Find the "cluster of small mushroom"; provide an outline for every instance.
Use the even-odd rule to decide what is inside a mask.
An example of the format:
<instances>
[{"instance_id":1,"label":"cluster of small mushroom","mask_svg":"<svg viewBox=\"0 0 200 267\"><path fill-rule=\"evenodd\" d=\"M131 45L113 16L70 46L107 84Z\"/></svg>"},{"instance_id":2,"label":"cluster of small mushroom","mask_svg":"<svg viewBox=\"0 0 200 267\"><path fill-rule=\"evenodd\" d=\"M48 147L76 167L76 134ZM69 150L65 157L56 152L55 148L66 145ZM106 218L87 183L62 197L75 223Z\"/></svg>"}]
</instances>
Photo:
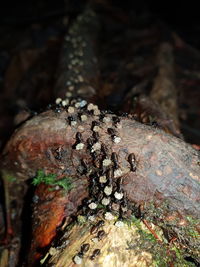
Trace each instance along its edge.
<instances>
[{"instance_id":1,"label":"cluster of small mushroom","mask_svg":"<svg viewBox=\"0 0 200 267\"><path fill-rule=\"evenodd\" d=\"M87 9L84 13L78 16L75 21L71 26L69 30L68 35L65 36L64 45L63 49L67 51L65 53L66 57L62 60L63 67L66 71L63 76L62 80L62 87L65 88L65 93L66 99L63 100L59 98L56 100L56 104L61 104L64 106L68 105L69 98L76 97L82 95L83 88L89 88L87 79L87 75L89 66L97 63L97 59L93 54L91 60L88 56L88 48L90 51L91 42L88 38L87 27L87 23L92 25L95 17L95 13L91 10Z\"/></svg>"},{"instance_id":2,"label":"cluster of small mushroom","mask_svg":"<svg viewBox=\"0 0 200 267\"><path fill-rule=\"evenodd\" d=\"M120 166L118 156L116 152L112 152L112 143L118 145L122 141L119 135L117 130L121 128L120 117L110 115L105 112L99 110L98 106L81 99L75 99L69 100L68 105L63 107L62 100L59 99L58 103L54 111L60 113L63 109L67 111L68 114L67 119L69 123L72 127L76 127L75 131L77 130L75 139L76 140L72 148L79 151L85 149L90 155L93 161L93 165L95 172L89 173L87 169L87 165L83 159L81 159L81 165L79 169L79 173L84 175L87 174L92 176L91 181L97 185L97 180L100 188L105 187L103 191L108 195L114 193L110 184L114 178L119 178L125 174ZM91 130L92 134L86 139L88 140L83 140L82 134L80 129L84 130L84 123L90 120L91 126ZM107 132L112 142L109 150L109 145L102 142L100 137L101 129L107 127ZM127 160L129 163L130 167L128 171L136 171L136 163L135 156L132 152L128 157ZM115 199L120 198L121 193L115 193ZM107 203L104 199L102 203ZM98 171L95 170L98 168Z\"/></svg>"},{"instance_id":3,"label":"cluster of small mushroom","mask_svg":"<svg viewBox=\"0 0 200 267\"><path fill-rule=\"evenodd\" d=\"M78 170L78 175L83 175L88 177L89 181L89 197L83 200L82 206L80 207L81 213L80 214L87 220L94 224L91 230L91 234L97 234L92 239L93 242L99 242L106 234L102 229L96 232L95 231L104 225L104 220L111 221L118 219L120 220L116 222L116 226L120 227L122 223L121 218L126 217L128 209L128 203L123 188L123 180L124 174L123 169L120 165L120 160L117 152L112 150L113 146L117 147L120 142L122 141L117 130L121 128L121 122L120 118L99 110L98 106L88 103L84 100L78 99L80 100L71 100L67 106L63 108L62 103L57 105L55 111L60 112L64 109L68 114L67 118L69 123L76 130L75 141L71 148L78 152L83 150L90 155L93 166L88 166L84 158L81 158ZM127 158L127 163L129 167L128 171L136 172L136 162L134 153L130 153ZM80 129L80 125L84 125L88 120L89 122L91 134L85 141L82 134L78 129ZM73 259L76 264L80 264L88 246L84 245ZM101 131L102 128L107 129L107 134L111 141L108 145L102 142ZM91 260L95 259L101 251L97 248L90 257ZM96 223L96 222L100 217L104 219Z\"/></svg>"},{"instance_id":4,"label":"cluster of small mushroom","mask_svg":"<svg viewBox=\"0 0 200 267\"><path fill-rule=\"evenodd\" d=\"M105 224L105 221L103 220L98 220L92 227L90 231L90 234L95 237L92 237L91 241L96 244L97 243L105 238L107 234L106 233L102 228ZM89 243L84 243L81 247L79 252L75 255L73 259L74 263L79 264L77 265L82 264L82 261L83 259L86 255L90 248L91 247ZM96 259L98 255L99 256L101 252L102 251L98 248L95 248L90 255L89 259L92 260ZM118 227L123 227L124 224L122 220L119 220L115 222L115 226ZM115 218L110 214L106 213L106 216L108 220L112 220Z\"/></svg>"},{"instance_id":5,"label":"cluster of small mushroom","mask_svg":"<svg viewBox=\"0 0 200 267\"><path fill-rule=\"evenodd\" d=\"M96 243L104 238L106 235L105 231L101 229L104 226L105 222L104 220L100 220L95 224L93 225L90 231L91 235L96 235L94 236L96 237L92 238L92 242ZM74 256L73 261L77 264L81 264L83 258L90 248L90 244L88 243L82 245L80 251ZM90 260L94 260L100 253L101 252L99 248L96 249L95 248L90 256Z\"/></svg>"}]
</instances>

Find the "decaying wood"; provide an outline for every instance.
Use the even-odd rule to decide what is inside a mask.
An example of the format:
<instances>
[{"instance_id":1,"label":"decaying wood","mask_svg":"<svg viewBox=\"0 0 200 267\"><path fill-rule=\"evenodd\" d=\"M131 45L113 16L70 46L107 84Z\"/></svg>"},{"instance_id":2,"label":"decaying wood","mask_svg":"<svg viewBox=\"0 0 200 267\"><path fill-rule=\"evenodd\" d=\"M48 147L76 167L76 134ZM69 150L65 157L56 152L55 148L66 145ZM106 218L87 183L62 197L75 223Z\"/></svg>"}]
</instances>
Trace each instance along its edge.
<instances>
[{"instance_id":1,"label":"decaying wood","mask_svg":"<svg viewBox=\"0 0 200 267\"><path fill-rule=\"evenodd\" d=\"M153 87L150 95L152 99L158 103L159 103L160 107L169 118L169 119L173 120L174 131L176 131L176 135L180 133L180 129L177 109L178 111L177 102L177 92L175 82L175 68L174 64L173 47L168 43L161 43L157 57L158 76L155 79Z\"/></svg>"},{"instance_id":2,"label":"decaying wood","mask_svg":"<svg viewBox=\"0 0 200 267\"><path fill-rule=\"evenodd\" d=\"M106 123L100 123L99 130L99 143L107 145L108 153L107 157L110 158L112 151L117 153L120 169L122 170L123 182L123 189L129 202L137 206L144 205L144 211L142 211L149 220L154 221L161 220L160 225L173 225L176 219L176 226L181 232L191 224L186 216L190 216L198 221L200 212L199 197L200 193L199 160L198 152L184 142L157 129L143 125L129 118L121 118L121 121L116 129L117 135L122 139L119 144L114 143L106 130L113 127L112 115L107 114L106 118L111 121ZM76 214L77 209L83 199L88 196L88 192L83 190L83 185L87 185L89 179L87 175L80 175L77 170L83 158L94 172L96 168L90 153L87 148L87 139L92 136L91 125L94 120L99 120L98 116L88 115L87 122L78 121L76 126L72 127L65 121L69 115L66 110L62 110L59 114L52 111L48 111L39 115L25 123L14 135L9 142L4 152L4 168L9 165L9 171L20 179L27 179L33 177L38 169L45 169L46 173L55 173L59 176L64 174L74 178L74 189L64 197L62 192L47 192L43 188L36 194L39 199L35 206L33 225L34 240L32 242L32 250L31 255L37 258L37 248L46 247L49 243L56 235L56 229L61 223L64 217L70 219L70 215ZM71 147L76 143L76 136L78 130L82 133L84 149L78 150ZM134 153L136 158L137 166L136 172L132 172L128 159L129 153ZM183 247L197 246L199 241L197 241L196 236L186 241ZM157 217L154 213L159 207L162 208L162 213ZM61 151L62 156L56 160L55 151L57 150ZM97 164L102 165L102 155L100 151L100 157ZM48 204L49 199L54 199L53 204ZM193 226L198 228L198 222ZM40 211L40 217L36 216ZM54 210L59 212L59 216ZM52 211L56 216L52 216ZM176 232L175 228L172 232Z\"/></svg>"},{"instance_id":3,"label":"decaying wood","mask_svg":"<svg viewBox=\"0 0 200 267\"><path fill-rule=\"evenodd\" d=\"M111 120L107 123L102 123L99 130L99 142L110 146L110 151L117 152L119 156L119 160L126 173L130 172L129 164L126 157L131 153L135 154L138 168L137 175L140 179L134 178L135 173L128 175L126 181L131 177L137 185L137 192L131 194L134 201L151 200L157 189L163 194L172 198L176 191L180 193L174 198L178 209L185 211L189 211L194 214L199 211L199 207L195 200L198 201L199 177L199 164L198 151L194 150L191 146L180 140L166 134L162 131L140 124L133 120L125 118L121 118L120 128L117 128L117 134L123 140L118 144L112 144L111 136L107 133L107 129L113 127L112 117L109 114L105 116ZM48 111L37 116L25 123L24 126L17 130L8 143L4 151L4 166L9 166L9 170L14 173L21 179L26 179L35 175L36 170L41 169L44 165L46 170L50 172L55 170L60 176L66 168L71 176L76 176L76 168L80 161L72 156L77 155L78 158L83 157L91 163L92 158L86 154L86 141L92 134L91 129L92 121L99 119L94 116L89 116L86 122L78 122L76 127L71 127L66 120L70 114L63 110L58 114L52 111ZM77 131L82 132L85 148L80 151L72 149ZM56 159L53 151L60 147L62 149L65 156L59 160ZM153 186L143 177L151 177L150 172L156 176L151 178ZM158 185L162 182L167 185ZM194 194L189 194L190 189ZM185 188L179 185L185 184ZM139 183L142 183L140 190ZM173 162L174 158L178 162ZM164 175L165 179L161 179ZM141 192L145 192L144 196Z\"/></svg>"},{"instance_id":4,"label":"decaying wood","mask_svg":"<svg viewBox=\"0 0 200 267\"><path fill-rule=\"evenodd\" d=\"M87 9L72 24L65 39L58 71L58 78L55 88L56 106L30 119L17 129L8 142L2 154L2 176L11 196L25 196L30 185L39 170L43 170L45 175L56 174L57 182L64 177L71 178L73 187L68 191L59 186L40 184L30 193L32 200L32 215L31 234L27 256L23 257L24 266L37 266L39 263L44 266L73 266L79 263L83 266L160 266L189 266L184 257L191 257L195 263L199 264L200 228L200 163L199 152L191 146L175 136L181 137L179 126L173 49L172 44L161 41L155 38L158 33L157 27L152 27L147 34L145 29L126 34L131 44L135 43L115 71L111 68L108 72L103 73L105 80L101 89L99 67L104 65L110 55L105 53L103 60L100 54L100 64L97 63L97 37L99 29L99 20L93 11ZM124 110L131 111L134 115L118 116L101 110L95 105L103 97L109 95L111 91L110 106L117 107L124 106ZM118 62L118 56L127 49L123 39L118 38L109 40L108 48L112 48L113 58ZM143 45L159 47L158 52L143 59L134 55ZM11 250L5 249L0 262L7 262L10 254L15 254L11 266L16 266L20 243ZM105 188L108 184L112 188L110 205L102 205L102 198L106 196ZM22 206L18 206L16 214L16 225L12 228L20 234L22 226L18 217L22 211ZM120 16L114 16L116 21L128 26L128 23L120 12ZM89 244L89 249L82 255L81 247L85 244ZM101 220L105 224L96 231L92 230ZM136 108L132 108L133 98L139 94ZM91 201L98 205L93 214L90 207ZM107 177L105 185L98 180L101 175ZM135 114L140 114L143 124L135 120ZM151 92L145 95L149 83L153 84ZM125 103L123 99L127 92L127 87L133 88L125 98ZM9 199L7 209L11 210L11 199ZM105 231L105 235L100 238L99 231ZM116 197L115 192L122 195L122 199ZM110 19L108 14L103 27ZM116 51L113 46L116 41L118 45ZM111 24L110 33L116 27ZM158 67L158 74L153 74ZM83 97L87 102L78 98ZM101 106L106 107L105 102Z\"/></svg>"},{"instance_id":5,"label":"decaying wood","mask_svg":"<svg viewBox=\"0 0 200 267\"><path fill-rule=\"evenodd\" d=\"M95 12L90 8L86 8L85 12L78 17L70 28L68 33L65 37L60 59L59 67L57 73L57 81L55 87L55 95L63 99L73 97L91 98L95 95L98 88L99 80L99 75L98 64L96 54L96 49L97 35L99 31L99 25L97 16Z\"/></svg>"},{"instance_id":6,"label":"decaying wood","mask_svg":"<svg viewBox=\"0 0 200 267\"><path fill-rule=\"evenodd\" d=\"M67 247L59 248L53 247L49 252L49 258L48 265L61 266L76 266L75 262L77 253L80 249L82 244L90 244L90 248L85 254L81 262L81 266L94 266L94 261L96 266L137 266L138 261L143 266L151 266L154 260L151 254L151 252L146 251L141 245L142 241L138 232L139 229L133 225L124 224L123 222L117 224L113 221L107 222L103 228L105 232L104 238L98 240L98 233L91 235L90 233L91 225L87 223L82 225L77 225L72 228L65 237L66 239L65 243ZM96 249L100 249L100 254L96 256L94 260L90 259ZM146 240L149 246L149 251L152 249L152 244L150 240ZM147 230L143 224L142 231L148 235ZM69 257L64 257L65 253L67 253Z\"/></svg>"}]
</instances>

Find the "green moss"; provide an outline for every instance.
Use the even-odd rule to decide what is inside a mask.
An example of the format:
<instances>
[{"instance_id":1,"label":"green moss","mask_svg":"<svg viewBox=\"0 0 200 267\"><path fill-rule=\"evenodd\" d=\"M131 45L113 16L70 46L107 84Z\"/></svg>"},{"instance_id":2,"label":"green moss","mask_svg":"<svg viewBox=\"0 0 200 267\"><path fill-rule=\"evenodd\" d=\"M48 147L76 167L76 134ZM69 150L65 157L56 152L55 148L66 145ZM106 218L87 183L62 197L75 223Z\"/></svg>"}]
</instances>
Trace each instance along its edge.
<instances>
[{"instance_id":1,"label":"green moss","mask_svg":"<svg viewBox=\"0 0 200 267\"><path fill-rule=\"evenodd\" d=\"M55 186L59 186L64 189L64 190L69 191L73 188L72 181L73 180L69 177L63 177L62 179L58 179L57 181L57 177L56 174L50 174L46 175L43 170L39 170L38 169L37 174L33 179L32 183L35 187L36 186L42 183L43 183L47 185Z\"/></svg>"},{"instance_id":2,"label":"green moss","mask_svg":"<svg viewBox=\"0 0 200 267\"><path fill-rule=\"evenodd\" d=\"M146 230L143 228L141 220L136 218L133 214L129 219L123 221L126 223L130 226L134 226L138 229L136 230L139 235L138 239L132 241L127 243L129 249L134 249L136 253L140 253L145 250L151 254L153 258L153 266L158 267L168 267L170 263L173 263L174 267L180 267L195 266L194 264L189 262L184 259L185 255L183 250L176 246L168 243L165 238L161 230L158 230L160 231L155 233L160 236L162 243L158 242L158 241L152 233L147 229ZM154 229L154 231L158 231L157 230Z\"/></svg>"},{"instance_id":3,"label":"green moss","mask_svg":"<svg viewBox=\"0 0 200 267\"><path fill-rule=\"evenodd\" d=\"M186 216L186 218L188 221L188 223L189 221L191 225L196 225L200 223L200 221L191 217L192 216Z\"/></svg>"},{"instance_id":4,"label":"green moss","mask_svg":"<svg viewBox=\"0 0 200 267\"><path fill-rule=\"evenodd\" d=\"M139 229L141 229L141 220L136 218L133 214L130 218L131 222Z\"/></svg>"},{"instance_id":5,"label":"green moss","mask_svg":"<svg viewBox=\"0 0 200 267\"><path fill-rule=\"evenodd\" d=\"M140 221L141 223L140 219L138 219L133 215L127 218L125 218L124 217L123 222L129 226L129 227L136 226L139 230L140 226Z\"/></svg>"},{"instance_id":6,"label":"green moss","mask_svg":"<svg viewBox=\"0 0 200 267\"><path fill-rule=\"evenodd\" d=\"M11 175L7 175L6 178L7 178L9 182L14 182L18 179L17 178Z\"/></svg>"},{"instance_id":7,"label":"green moss","mask_svg":"<svg viewBox=\"0 0 200 267\"><path fill-rule=\"evenodd\" d=\"M67 191L70 191L73 187L72 183L72 179L70 177L66 177L62 179L61 180L55 181L54 185L57 185L61 187Z\"/></svg>"},{"instance_id":8,"label":"green moss","mask_svg":"<svg viewBox=\"0 0 200 267\"><path fill-rule=\"evenodd\" d=\"M194 219L194 218L190 216L186 216L186 218L189 224L188 226L186 225L183 230L184 230L185 235L187 235L192 238L196 238L194 239L198 242L197 245L198 247L200 244L200 235L198 231L196 230L196 226L200 224L200 220L198 219Z\"/></svg>"},{"instance_id":9,"label":"green moss","mask_svg":"<svg viewBox=\"0 0 200 267\"><path fill-rule=\"evenodd\" d=\"M87 221L85 216L79 215L78 214L77 219L78 224L82 225L86 223Z\"/></svg>"},{"instance_id":10,"label":"green moss","mask_svg":"<svg viewBox=\"0 0 200 267\"><path fill-rule=\"evenodd\" d=\"M151 203L147 203L145 209L145 219L150 222L152 222L161 228L165 230L165 236L168 241L172 237L177 237L175 242L177 245L180 244L182 245L181 253L186 257L191 257L197 260L200 256L200 249L199 251L200 243L200 236L196 228L196 227L200 222L200 220L188 215L183 218L188 222L184 225L179 225L180 219L177 215L174 219L169 221L166 220L166 215L171 214L174 210L171 209L170 202L167 200L159 204L161 205L155 207L153 202Z\"/></svg>"},{"instance_id":11,"label":"green moss","mask_svg":"<svg viewBox=\"0 0 200 267\"><path fill-rule=\"evenodd\" d=\"M52 185L55 182L56 176L55 174L51 174L45 175L44 171L42 170L38 170L37 173L36 177L33 178L32 184L36 186L37 185L42 184L40 183L44 183L48 185Z\"/></svg>"},{"instance_id":12,"label":"green moss","mask_svg":"<svg viewBox=\"0 0 200 267\"><path fill-rule=\"evenodd\" d=\"M5 179L9 182L13 182L17 181L17 178L11 174L8 173L4 171L2 171L2 175L4 179Z\"/></svg>"},{"instance_id":13,"label":"green moss","mask_svg":"<svg viewBox=\"0 0 200 267\"><path fill-rule=\"evenodd\" d=\"M106 210L106 206L102 205L103 204L98 204L97 207L97 209L102 209Z\"/></svg>"}]
</instances>

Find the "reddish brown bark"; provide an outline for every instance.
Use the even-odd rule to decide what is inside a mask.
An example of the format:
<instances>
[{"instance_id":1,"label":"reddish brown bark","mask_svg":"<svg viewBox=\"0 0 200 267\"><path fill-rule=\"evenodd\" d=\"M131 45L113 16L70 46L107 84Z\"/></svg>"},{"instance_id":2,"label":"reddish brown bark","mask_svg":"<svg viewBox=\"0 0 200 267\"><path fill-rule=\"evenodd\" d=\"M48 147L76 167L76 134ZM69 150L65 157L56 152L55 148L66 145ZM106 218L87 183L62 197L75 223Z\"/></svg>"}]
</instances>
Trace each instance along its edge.
<instances>
[{"instance_id":1,"label":"reddish brown bark","mask_svg":"<svg viewBox=\"0 0 200 267\"><path fill-rule=\"evenodd\" d=\"M38 199L34 209L33 230L34 235L31 247L31 259L36 258L40 255L37 251L48 246L56 234L56 228L62 223L63 217L69 219L71 215L75 215L78 207L83 199L88 195L87 186L89 179L88 175L80 175L77 171L83 158L93 170L102 165L102 152L98 151L99 156L95 163L90 151L87 147L87 139L92 136L92 121L99 120L98 116L88 115L87 121L83 123L78 120L76 126L70 126L66 119L69 114L63 109L59 114L52 111L47 111L33 118L27 122L19 129L15 133L5 148L3 157L4 169L9 168L9 171L17 175L19 180L24 180L33 177L38 169L44 169L46 173L55 173L59 176L66 175L74 178L74 188L69 194L65 194L61 191L49 192L47 188L43 186L39 187L35 193ZM118 156L119 166L123 173L123 188L129 202L139 205L152 202L161 205L164 201L168 201L169 209L162 212L173 212L177 213L180 219L184 218L187 214L199 219L200 209L200 195L199 158L198 151L194 149L183 141L165 133L161 130L143 125L130 118L121 118L121 122L117 126L113 126L112 115L107 114L106 117L111 119L109 123L99 122L99 144L105 144L108 150L107 157L111 159L111 153L116 152ZM71 147L76 143L76 135L78 131L82 132L84 148L81 150L77 150ZM131 167L128 161L128 157L130 153L134 153L136 158L137 167L135 172L131 172ZM115 128L116 134L121 138L121 142L117 144L113 142L111 137L108 133L108 128ZM58 161L55 154L59 150L62 154Z\"/></svg>"},{"instance_id":2,"label":"reddish brown bark","mask_svg":"<svg viewBox=\"0 0 200 267\"><path fill-rule=\"evenodd\" d=\"M118 144L113 143L110 136L107 132L107 128L112 127L112 122L106 123L101 123L99 143L104 143L108 146L110 151L117 152L121 167L125 169L128 174L124 182L130 179L137 187L137 192L133 193L132 190L127 187L131 199L137 202L151 200L156 191L161 192L163 196L173 198L177 193L175 202L178 208L184 211L189 210L192 214L199 209L198 201L199 183L199 166L198 151L193 148L181 140L169 135L158 129L143 125L131 119L126 118L122 118L120 124L122 128L117 128L117 133L121 137L122 141ZM50 111L41 114L24 124L24 126L17 130L7 145L4 151L4 168L8 165L10 170L16 173L21 180L35 175L36 170L43 168L45 165L46 172L55 172L59 175L65 173L73 177L77 176L77 168L80 163L80 159L83 158L91 165L93 160L85 147L82 151L72 149L72 145L76 142L75 136L78 131L82 132L84 142L86 148L86 141L92 135L91 126L93 120L98 119L93 116L89 116L87 122L78 122L77 127L71 127L66 121L67 113L64 109L60 114ZM135 153L137 164L137 169L136 173L131 173L129 164L127 158L130 153ZM61 160L56 160L54 155L56 148L61 148L64 154ZM108 114L108 118L112 117Z\"/></svg>"},{"instance_id":3,"label":"reddish brown bark","mask_svg":"<svg viewBox=\"0 0 200 267\"><path fill-rule=\"evenodd\" d=\"M42 185L38 187L35 193L35 199L37 196L38 202L34 203L33 218L34 216L32 228L33 238L31 244L31 258L36 260L40 258L43 254L42 248L47 248L57 234L57 229L61 224L66 217L68 222L71 215L73 215L75 210L77 210L77 207L81 205L81 201L88 195L87 188L87 183L86 179L75 180L76 186L69 194L63 192L63 190L49 191L49 187Z\"/></svg>"}]
</instances>

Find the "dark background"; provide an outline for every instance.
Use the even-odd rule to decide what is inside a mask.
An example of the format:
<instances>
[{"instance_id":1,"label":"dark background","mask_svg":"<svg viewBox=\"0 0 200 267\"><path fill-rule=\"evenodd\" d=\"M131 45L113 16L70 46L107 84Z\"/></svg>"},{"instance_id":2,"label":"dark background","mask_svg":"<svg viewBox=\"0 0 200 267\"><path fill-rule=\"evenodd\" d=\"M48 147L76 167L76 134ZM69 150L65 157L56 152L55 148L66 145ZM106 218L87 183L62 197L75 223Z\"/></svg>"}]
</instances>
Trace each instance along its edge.
<instances>
[{"instance_id":1,"label":"dark background","mask_svg":"<svg viewBox=\"0 0 200 267\"><path fill-rule=\"evenodd\" d=\"M14 1L6 0L8 1L1 1L0 12L0 108L0 150L15 127L13 124L13 118L23 106L23 101L16 103L16 98L12 91L8 92L4 85L5 79L5 74L14 56L25 48L34 48L42 49L46 44L51 39L50 49L53 51L49 54L53 55L51 59L47 58L42 61L51 60L46 66L41 65L41 69L44 69L51 65L56 65L59 57L59 47L61 47L61 40L66 30L64 23L65 18L73 18L78 14L87 1L69 0L62 1L44 0ZM161 1L156 4L156 1L110 0L94 0L100 5L109 2L110 5L115 5L118 9L130 10L134 14L140 15L149 12L153 14L154 18L163 22L173 31L177 33L183 40L200 51L200 19L198 1L180 1L175 1L171 3L168 1ZM200 143L200 133L197 121L200 114L193 114L184 125L182 130L188 142L198 144ZM30 96L29 103L29 108L33 110L38 110L42 107L44 108L52 99L46 98L43 93L38 101ZM23 90L20 95L17 93L20 99L26 95L26 99L28 99L28 91ZM32 81L32 88L40 87ZM7 76L7 82L11 82L13 78ZM46 82L43 76L42 77L40 85ZM54 42L59 42L60 37L60 43L56 46ZM50 85L54 83L50 80ZM54 70L49 70L50 73ZM58 39L55 41L55 37Z\"/></svg>"},{"instance_id":2,"label":"dark background","mask_svg":"<svg viewBox=\"0 0 200 267\"><path fill-rule=\"evenodd\" d=\"M193 45L198 48L200 48L200 18L198 1L170 1L160 1L156 3L158 1L137 1L127 0L123 1L119 0L108 1L122 8L127 5L136 12L140 12L145 9L149 10L159 18L164 21L173 29L177 32L189 43ZM67 10L68 3L70 2L70 7L76 7L77 11L86 1L80 0L67 1L39 0L30 0L28 1L2 1L0 11L0 20L1 26L5 25L23 27L30 23L44 21L53 17L65 15L70 10Z\"/></svg>"}]
</instances>

